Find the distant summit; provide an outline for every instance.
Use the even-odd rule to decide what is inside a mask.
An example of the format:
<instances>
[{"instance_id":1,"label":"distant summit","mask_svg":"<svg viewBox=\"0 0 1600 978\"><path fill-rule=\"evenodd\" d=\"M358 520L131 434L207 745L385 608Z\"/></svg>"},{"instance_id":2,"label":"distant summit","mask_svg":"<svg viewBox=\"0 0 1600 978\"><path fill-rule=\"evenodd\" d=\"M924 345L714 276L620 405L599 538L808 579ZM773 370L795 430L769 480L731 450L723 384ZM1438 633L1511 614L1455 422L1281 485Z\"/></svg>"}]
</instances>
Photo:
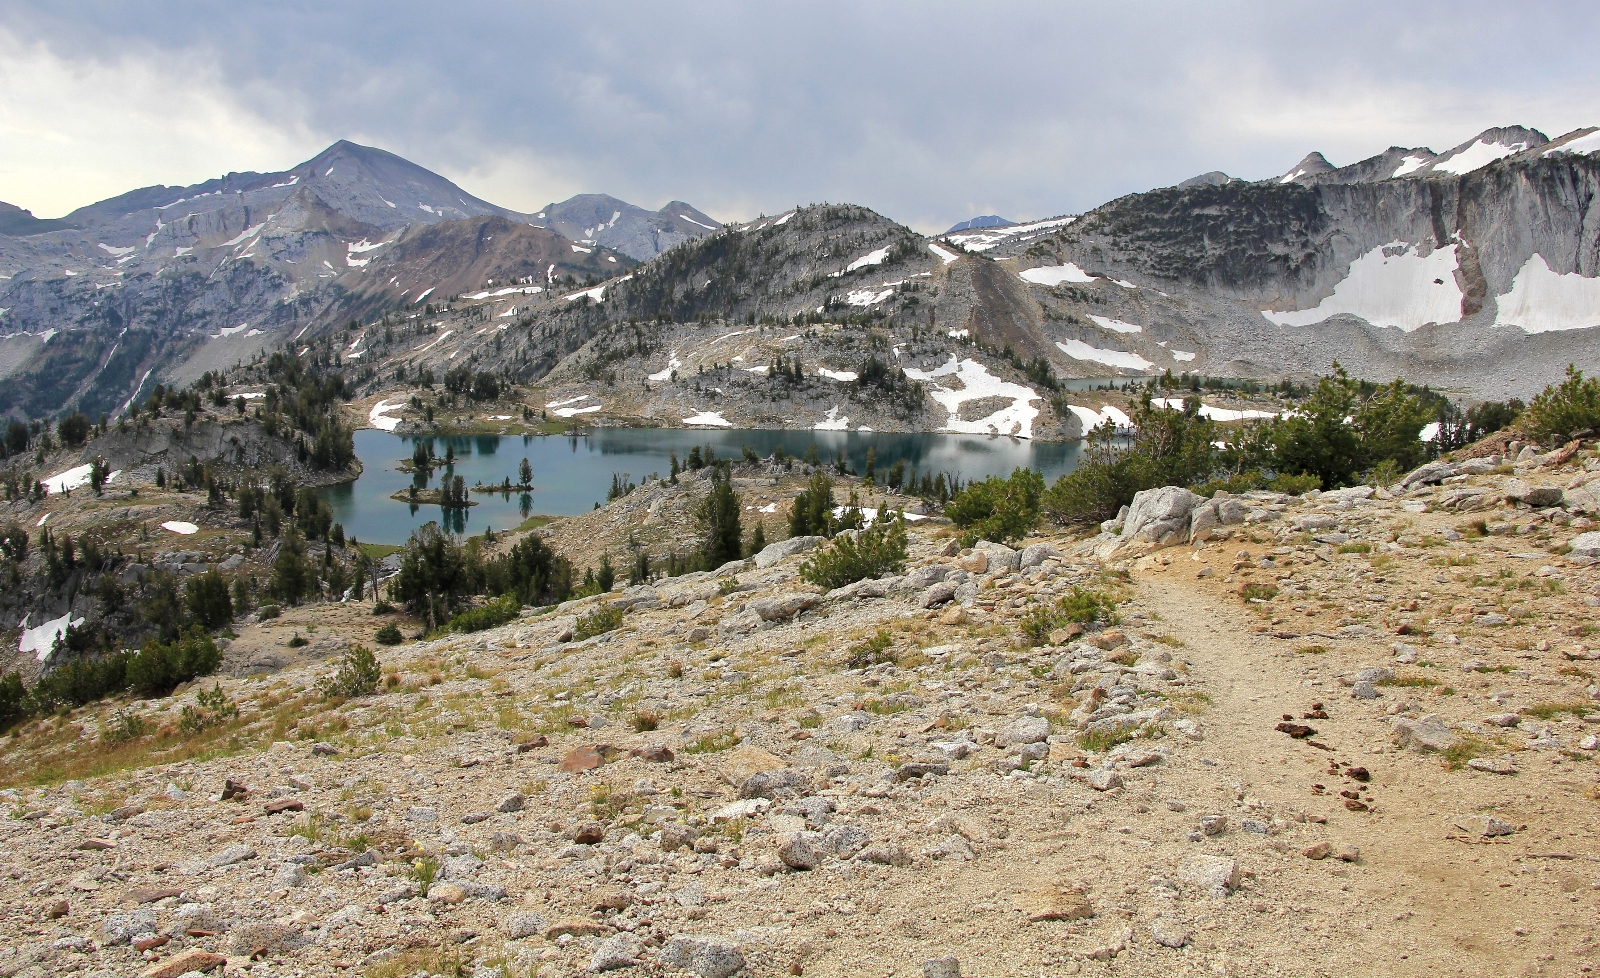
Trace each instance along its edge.
<instances>
[{"instance_id":1,"label":"distant summit","mask_svg":"<svg viewBox=\"0 0 1600 978\"><path fill-rule=\"evenodd\" d=\"M961 222L948 229L944 234L952 234L966 231L1014 226L1015 222L996 215L983 215Z\"/></svg>"},{"instance_id":2,"label":"distant summit","mask_svg":"<svg viewBox=\"0 0 1600 978\"><path fill-rule=\"evenodd\" d=\"M1203 186L1221 186L1229 183L1236 179L1221 171L1210 171L1185 180L1177 185L1181 189Z\"/></svg>"}]
</instances>

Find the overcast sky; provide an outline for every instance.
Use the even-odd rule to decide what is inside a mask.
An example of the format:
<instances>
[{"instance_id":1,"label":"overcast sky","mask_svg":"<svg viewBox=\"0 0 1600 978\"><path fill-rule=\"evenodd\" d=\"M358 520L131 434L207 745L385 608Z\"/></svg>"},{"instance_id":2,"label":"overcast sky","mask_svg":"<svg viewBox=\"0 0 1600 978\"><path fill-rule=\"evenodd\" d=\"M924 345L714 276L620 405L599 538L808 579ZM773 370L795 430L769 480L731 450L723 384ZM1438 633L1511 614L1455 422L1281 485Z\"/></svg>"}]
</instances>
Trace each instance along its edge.
<instances>
[{"instance_id":1,"label":"overcast sky","mask_svg":"<svg viewBox=\"0 0 1600 978\"><path fill-rule=\"evenodd\" d=\"M1252 179L1282 173L1313 148L1344 165L1396 144L1446 149L1493 125L1528 124L1552 136L1600 122L1600 3L1557 3L1136 3L607 3L532 5L328 2L0 3L0 198L47 218L142 185L184 185L233 170L286 170L340 137L388 149L449 177L477 196L526 211L580 192L605 192L654 209L676 197L726 221L822 200L860 203L928 233L986 212L1021 219L1080 212L1113 198L1216 169Z\"/></svg>"}]
</instances>

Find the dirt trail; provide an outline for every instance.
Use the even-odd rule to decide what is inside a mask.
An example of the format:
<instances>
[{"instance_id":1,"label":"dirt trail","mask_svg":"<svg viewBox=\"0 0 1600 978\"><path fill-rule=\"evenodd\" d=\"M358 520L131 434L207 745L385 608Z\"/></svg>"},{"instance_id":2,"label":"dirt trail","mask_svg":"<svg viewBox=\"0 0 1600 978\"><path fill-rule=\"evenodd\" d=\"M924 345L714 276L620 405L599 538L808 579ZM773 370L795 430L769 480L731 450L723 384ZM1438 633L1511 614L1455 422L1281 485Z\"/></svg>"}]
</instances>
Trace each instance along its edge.
<instances>
[{"instance_id":1,"label":"dirt trail","mask_svg":"<svg viewBox=\"0 0 1600 978\"><path fill-rule=\"evenodd\" d=\"M1140 602L1187 642L1185 654L1210 700L1203 755L1216 761L1217 776L1239 785L1246 797L1277 813L1325 817L1328 840L1361 849L1359 863L1314 862L1293 851L1284 884L1309 886L1316 909L1304 943L1285 952L1337 955L1338 971L1363 974L1480 975L1589 973L1593 956L1578 944L1593 921L1594 840L1563 840L1559 827L1546 833L1538 823L1549 811L1551 781L1542 772L1526 771L1514 779L1465 770L1447 771L1438 758L1393 747L1382 706L1359 706L1336 678L1374 661L1356 650L1297 656L1285 643L1252 631L1258 620L1221 586L1196 580L1199 563L1182 556L1165 565L1147 560L1135 575ZM1498 844L1469 844L1452 825L1457 815L1488 810L1527 829ZM1329 774L1329 760L1367 768L1372 777L1361 797L1372 802L1371 812L1348 812L1338 791L1363 787L1348 778ZM1305 740L1294 740L1274 728L1289 713L1318 732ZM1325 704L1327 719L1301 719L1316 701ZM1326 785L1326 794L1312 794L1313 784ZM1326 940L1330 930L1346 938Z\"/></svg>"}]
</instances>

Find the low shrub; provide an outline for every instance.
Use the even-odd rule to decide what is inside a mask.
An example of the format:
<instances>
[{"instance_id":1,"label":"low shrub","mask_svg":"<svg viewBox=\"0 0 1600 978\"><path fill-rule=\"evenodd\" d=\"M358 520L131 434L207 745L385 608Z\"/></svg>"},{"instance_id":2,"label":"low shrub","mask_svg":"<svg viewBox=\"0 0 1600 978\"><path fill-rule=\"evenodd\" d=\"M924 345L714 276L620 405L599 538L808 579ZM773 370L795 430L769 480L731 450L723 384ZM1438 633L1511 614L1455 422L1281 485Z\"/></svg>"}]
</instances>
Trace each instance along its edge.
<instances>
[{"instance_id":1,"label":"low shrub","mask_svg":"<svg viewBox=\"0 0 1600 978\"><path fill-rule=\"evenodd\" d=\"M392 646L400 644L403 640L403 635L394 623L388 623L376 631L374 638L377 643L384 646Z\"/></svg>"},{"instance_id":2,"label":"low shrub","mask_svg":"<svg viewBox=\"0 0 1600 978\"><path fill-rule=\"evenodd\" d=\"M962 530L961 543L969 547L979 539L1002 543L1018 542L1037 524L1045 488L1043 477L1030 469L1018 468L1006 479L992 476L981 482L971 484L955 496L945 507L944 514Z\"/></svg>"},{"instance_id":3,"label":"low shrub","mask_svg":"<svg viewBox=\"0 0 1600 978\"><path fill-rule=\"evenodd\" d=\"M851 647L848 651L845 663L847 668L858 669L894 661L893 655L888 652L893 640L889 630L880 629L872 637Z\"/></svg>"},{"instance_id":4,"label":"low shrub","mask_svg":"<svg viewBox=\"0 0 1600 978\"><path fill-rule=\"evenodd\" d=\"M382 673L381 666L372 650L360 645L356 645L346 650L341 659L338 671L323 684L322 691L326 698L340 697L353 698L374 693L377 689Z\"/></svg>"},{"instance_id":5,"label":"low shrub","mask_svg":"<svg viewBox=\"0 0 1600 978\"><path fill-rule=\"evenodd\" d=\"M827 546L814 552L800 567L799 574L803 580L829 590L870 578L877 578L903 571L907 555L907 535L902 516L897 514L881 516L873 526L849 536L837 537Z\"/></svg>"},{"instance_id":6,"label":"low shrub","mask_svg":"<svg viewBox=\"0 0 1600 978\"><path fill-rule=\"evenodd\" d=\"M1074 586L1072 591L1058 599L1058 606L1068 620L1086 625L1114 621L1118 603L1109 595L1102 591Z\"/></svg>"},{"instance_id":7,"label":"low shrub","mask_svg":"<svg viewBox=\"0 0 1600 978\"><path fill-rule=\"evenodd\" d=\"M211 639L197 626L192 626L173 643L162 643L153 639L147 641L126 663L127 686L136 692L147 695L165 695L181 684L214 672L221 663L222 653Z\"/></svg>"},{"instance_id":8,"label":"low shrub","mask_svg":"<svg viewBox=\"0 0 1600 978\"><path fill-rule=\"evenodd\" d=\"M239 709L222 691L219 685L214 685L210 692L202 690L197 694L196 704L184 706L180 714L179 731L191 736L238 718Z\"/></svg>"},{"instance_id":9,"label":"low shrub","mask_svg":"<svg viewBox=\"0 0 1600 978\"><path fill-rule=\"evenodd\" d=\"M1572 437L1580 432L1600 430L1600 378L1585 378L1582 372L1569 364L1565 379L1561 383L1549 386L1534 398L1520 418L1519 425L1531 435L1541 440Z\"/></svg>"},{"instance_id":10,"label":"low shrub","mask_svg":"<svg viewBox=\"0 0 1600 978\"><path fill-rule=\"evenodd\" d=\"M455 615L450 622L450 630L457 632L476 632L506 624L517 619L522 605L514 594L506 594L480 607L467 610Z\"/></svg>"},{"instance_id":11,"label":"low shrub","mask_svg":"<svg viewBox=\"0 0 1600 978\"><path fill-rule=\"evenodd\" d=\"M574 638L579 641L611 631L619 627L623 621L624 613L621 608L611 604L602 604L592 612L577 619Z\"/></svg>"}]
</instances>

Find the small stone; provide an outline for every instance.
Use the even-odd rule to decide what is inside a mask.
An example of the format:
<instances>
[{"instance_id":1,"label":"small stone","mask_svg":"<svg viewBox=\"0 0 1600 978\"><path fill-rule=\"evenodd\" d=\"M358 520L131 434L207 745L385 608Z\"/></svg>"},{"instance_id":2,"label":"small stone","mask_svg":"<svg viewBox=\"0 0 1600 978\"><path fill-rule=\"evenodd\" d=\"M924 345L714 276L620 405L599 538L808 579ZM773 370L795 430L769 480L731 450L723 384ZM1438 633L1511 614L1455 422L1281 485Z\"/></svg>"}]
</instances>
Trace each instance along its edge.
<instances>
[{"instance_id":1,"label":"small stone","mask_svg":"<svg viewBox=\"0 0 1600 978\"><path fill-rule=\"evenodd\" d=\"M1206 836L1216 836L1225 832L1227 828L1227 815L1205 815L1199 820L1202 833Z\"/></svg>"},{"instance_id":2,"label":"small stone","mask_svg":"<svg viewBox=\"0 0 1600 978\"><path fill-rule=\"evenodd\" d=\"M508 939L521 939L537 935L547 927L547 922L544 917L537 913L529 912L517 912L509 915L501 925L501 929Z\"/></svg>"},{"instance_id":3,"label":"small stone","mask_svg":"<svg viewBox=\"0 0 1600 978\"><path fill-rule=\"evenodd\" d=\"M525 803L525 796L519 793L514 793L501 800L497 806L497 811L503 813L510 813L523 811Z\"/></svg>"},{"instance_id":4,"label":"small stone","mask_svg":"<svg viewBox=\"0 0 1600 978\"><path fill-rule=\"evenodd\" d=\"M273 879L274 885L281 887L297 887L304 884L306 877L306 871L302 865L295 863L282 863L275 872Z\"/></svg>"},{"instance_id":5,"label":"small stone","mask_svg":"<svg viewBox=\"0 0 1600 978\"><path fill-rule=\"evenodd\" d=\"M1196 886L1213 899L1223 899L1238 885L1239 871L1235 860L1229 858L1209 855L1194 855L1186 858L1179 867L1179 877Z\"/></svg>"},{"instance_id":6,"label":"small stone","mask_svg":"<svg viewBox=\"0 0 1600 978\"><path fill-rule=\"evenodd\" d=\"M573 842L582 845L591 845L601 842L604 838L605 830L603 825L595 821L587 821L576 826L568 835Z\"/></svg>"},{"instance_id":7,"label":"small stone","mask_svg":"<svg viewBox=\"0 0 1600 978\"><path fill-rule=\"evenodd\" d=\"M195 972L208 973L224 967L228 959L222 955L199 950L190 950L152 966L141 973L142 978L175 978Z\"/></svg>"},{"instance_id":8,"label":"small stone","mask_svg":"<svg viewBox=\"0 0 1600 978\"><path fill-rule=\"evenodd\" d=\"M1002 749L1016 744L1028 744L1047 741L1051 727L1047 718L1040 716L1024 716L1012 721L997 733L995 739L995 746Z\"/></svg>"},{"instance_id":9,"label":"small stone","mask_svg":"<svg viewBox=\"0 0 1600 978\"><path fill-rule=\"evenodd\" d=\"M612 935L598 944L590 960L589 969L595 972L603 972L633 966L643 951L643 946L640 940L631 933L623 932Z\"/></svg>"},{"instance_id":10,"label":"small stone","mask_svg":"<svg viewBox=\"0 0 1600 978\"><path fill-rule=\"evenodd\" d=\"M786 834L780 838L777 851L778 858L787 866L794 869L803 870L813 869L822 863L823 857L814 843L815 833L800 832Z\"/></svg>"},{"instance_id":11,"label":"small stone","mask_svg":"<svg viewBox=\"0 0 1600 978\"><path fill-rule=\"evenodd\" d=\"M407 810L406 818L410 821L421 823L429 823L436 822L438 817L437 813L434 809L425 807L412 807Z\"/></svg>"},{"instance_id":12,"label":"small stone","mask_svg":"<svg viewBox=\"0 0 1600 978\"><path fill-rule=\"evenodd\" d=\"M453 905L459 904L465 900L467 895L463 887L450 883L437 883L429 887L427 898L430 903L441 903Z\"/></svg>"},{"instance_id":13,"label":"small stone","mask_svg":"<svg viewBox=\"0 0 1600 978\"><path fill-rule=\"evenodd\" d=\"M860 852L858 857L861 861L897 867L907 866L912 862L909 854L902 846L892 843L885 843L870 846Z\"/></svg>"},{"instance_id":14,"label":"small stone","mask_svg":"<svg viewBox=\"0 0 1600 978\"><path fill-rule=\"evenodd\" d=\"M1303 850L1302 854L1305 858L1316 861L1323 860L1332 854L1333 850L1332 843L1325 841L1321 841Z\"/></svg>"},{"instance_id":15,"label":"small stone","mask_svg":"<svg viewBox=\"0 0 1600 978\"><path fill-rule=\"evenodd\" d=\"M1488 758L1480 757L1469 759L1465 765L1474 770L1494 774L1507 775L1516 773L1516 768L1509 757L1500 756Z\"/></svg>"},{"instance_id":16,"label":"small stone","mask_svg":"<svg viewBox=\"0 0 1600 978\"><path fill-rule=\"evenodd\" d=\"M579 773L589 771L599 767L605 762L603 754L593 746L580 746L568 752L559 764L559 771L567 773Z\"/></svg>"},{"instance_id":17,"label":"small stone","mask_svg":"<svg viewBox=\"0 0 1600 978\"><path fill-rule=\"evenodd\" d=\"M1124 780L1116 771L1102 768L1093 770L1088 774L1087 781L1090 787L1097 791L1107 791L1124 786Z\"/></svg>"},{"instance_id":18,"label":"small stone","mask_svg":"<svg viewBox=\"0 0 1600 978\"><path fill-rule=\"evenodd\" d=\"M729 978L745 967L745 961L736 943L720 937L693 935L676 935L667 942L660 953L661 962L673 968L691 971L703 978Z\"/></svg>"},{"instance_id":19,"label":"small stone","mask_svg":"<svg viewBox=\"0 0 1600 978\"><path fill-rule=\"evenodd\" d=\"M1351 694L1352 698L1364 700L1376 699L1380 695L1372 682L1365 680L1358 680L1353 685Z\"/></svg>"},{"instance_id":20,"label":"small stone","mask_svg":"<svg viewBox=\"0 0 1600 978\"><path fill-rule=\"evenodd\" d=\"M209 858L206 863L215 868L220 868L257 858L257 852L251 847L244 845L234 845L227 848Z\"/></svg>"},{"instance_id":21,"label":"small stone","mask_svg":"<svg viewBox=\"0 0 1600 978\"><path fill-rule=\"evenodd\" d=\"M1177 918L1163 916L1151 921L1151 934L1156 943L1166 947L1175 949L1184 947L1190 939L1191 933L1189 927Z\"/></svg>"},{"instance_id":22,"label":"small stone","mask_svg":"<svg viewBox=\"0 0 1600 978\"><path fill-rule=\"evenodd\" d=\"M922 968L923 978L961 978L959 959L953 956L948 956L924 961Z\"/></svg>"},{"instance_id":23,"label":"small stone","mask_svg":"<svg viewBox=\"0 0 1600 978\"><path fill-rule=\"evenodd\" d=\"M304 805L301 801L293 799L279 799L267 803L264 807L264 813L270 815L291 812L300 812L304 810Z\"/></svg>"},{"instance_id":24,"label":"small stone","mask_svg":"<svg viewBox=\"0 0 1600 978\"><path fill-rule=\"evenodd\" d=\"M49 904L46 908L44 915L45 919L50 920L54 920L67 916L69 912L69 904L67 900L58 900Z\"/></svg>"},{"instance_id":25,"label":"small stone","mask_svg":"<svg viewBox=\"0 0 1600 978\"><path fill-rule=\"evenodd\" d=\"M1492 816L1480 814L1459 815L1454 821L1454 826L1470 835L1485 838L1490 838L1513 834L1518 829L1511 824Z\"/></svg>"},{"instance_id":26,"label":"small stone","mask_svg":"<svg viewBox=\"0 0 1600 978\"><path fill-rule=\"evenodd\" d=\"M790 798L802 796L811 790L811 779L803 772L793 768L784 768L776 770L759 771L744 780L740 787L739 796L744 799L763 798L767 799Z\"/></svg>"}]
</instances>

